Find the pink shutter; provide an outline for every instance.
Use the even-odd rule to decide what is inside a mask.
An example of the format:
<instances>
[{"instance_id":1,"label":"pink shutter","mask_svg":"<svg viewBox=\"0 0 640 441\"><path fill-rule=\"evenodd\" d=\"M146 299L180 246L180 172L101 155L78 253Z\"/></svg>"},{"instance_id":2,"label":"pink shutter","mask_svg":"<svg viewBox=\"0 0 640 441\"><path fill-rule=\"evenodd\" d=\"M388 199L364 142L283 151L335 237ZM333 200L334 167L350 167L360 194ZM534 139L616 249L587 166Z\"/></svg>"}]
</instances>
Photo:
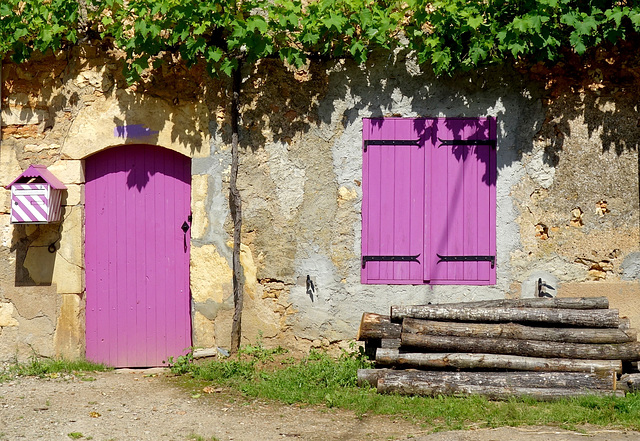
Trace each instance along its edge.
<instances>
[{"instance_id":1,"label":"pink shutter","mask_svg":"<svg viewBox=\"0 0 640 441\"><path fill-rule=\"evenodd\" d=\"M421 284L429 278L425 272L424 258L427 245L424 234L425 218L425 159L424 136L429 128L426 119L363 119L363 159L362 248L362 283L391 284ZM418 144L410 142L419 140Z\"/></svg>"},{"instance_id":2,"label":"pink shutter","mask_svg":"<svg viewBox=\"0 0 640 441\"><path fill-rule=\"evenodd\" d=\"M430 225L425 231L432 238L428 265L431 272L431 284L473 284L477 285L496 284L495 262L496 152L495 146L496 134L496 122L494 118L471 118L467 119L439 119L431 140L430 192L428 205ZM494 141L485 144L477 143L454 143L447 145L446 141L459 141L472 140Z\"/></svg>"}]
</instances>

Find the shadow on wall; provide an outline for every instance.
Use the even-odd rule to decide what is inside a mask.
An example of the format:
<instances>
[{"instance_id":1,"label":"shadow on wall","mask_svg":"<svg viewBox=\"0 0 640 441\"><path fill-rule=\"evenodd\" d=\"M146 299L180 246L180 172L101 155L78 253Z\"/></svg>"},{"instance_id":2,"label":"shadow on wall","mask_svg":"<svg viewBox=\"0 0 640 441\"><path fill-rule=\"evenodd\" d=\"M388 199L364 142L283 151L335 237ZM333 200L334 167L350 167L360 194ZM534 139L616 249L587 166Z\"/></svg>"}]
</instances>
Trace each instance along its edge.
<instances>
[{"instance_id":1,"label":"shadow on wall","mask_svg":"<svg viewBox=\"0 0 640 441\"><path fill-rule=\"evenodd\" d=\"M62 227L61 223L36 225L20 224L13 224L13 235L10 251L15 253L15 286L47 286L52 284L53 274L57 253L58 243Z\"/></svg>"}]
</instances>

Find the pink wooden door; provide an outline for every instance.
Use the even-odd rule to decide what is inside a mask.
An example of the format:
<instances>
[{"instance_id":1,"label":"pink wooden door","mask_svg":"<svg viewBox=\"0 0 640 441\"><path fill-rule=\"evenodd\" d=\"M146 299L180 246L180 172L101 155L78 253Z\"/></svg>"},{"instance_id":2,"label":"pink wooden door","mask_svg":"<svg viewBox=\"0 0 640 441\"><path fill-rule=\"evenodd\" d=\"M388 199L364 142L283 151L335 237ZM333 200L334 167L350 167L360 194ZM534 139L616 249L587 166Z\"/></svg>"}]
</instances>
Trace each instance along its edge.
<instances>
[{"instance_id":1,"label":"pink wooden door","mask_svg":"<svg viewBox=\"0 0 640 441\"><path fill-rule=\"evenodd\" d=\"M189 290L189 229L185 232L181 227L190 217L190 159L178 153L155 146L141 145L127 145L98 153L86 159L85 211L86 319L86 355L89 360L119 367L163 366L169 358L184 354L191 345L190 299Z\"/></svg>"}]
</instances>

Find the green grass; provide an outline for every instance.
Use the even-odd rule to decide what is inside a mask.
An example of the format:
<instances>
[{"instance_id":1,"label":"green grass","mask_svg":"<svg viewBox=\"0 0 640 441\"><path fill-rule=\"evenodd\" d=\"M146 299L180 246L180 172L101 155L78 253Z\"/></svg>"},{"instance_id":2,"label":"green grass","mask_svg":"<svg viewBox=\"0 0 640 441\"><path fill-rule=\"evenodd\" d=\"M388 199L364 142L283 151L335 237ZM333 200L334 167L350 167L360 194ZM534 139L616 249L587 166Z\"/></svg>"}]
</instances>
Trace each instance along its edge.
<instances>
[{"instance_id":1,"label":"green grass","mask_svg":"<svg viewBox=\"0 0 640 441\"><path fill-rule=\"evenodd\" d=\"M18 362L10 364L3 368L0 368L0 382L9 380L13 378L23 376L54 377L60 374L71 374L78 375L89 381L94 379L83 374L90 372L102 372L112 369L104 365L94 363L84 360L78 360L72 361L61 359L46 359L33 357L27 362L22 363Z\"/></svg>"},{"instance_id":2,"label":"green grass","mask_svg":"<svg viewBox=\"0 0 640 441\"><path fill-rule=\"evenodd\" d=\"M320 352L312 352L302 360L286 360L277 363L272 360L274 353L254 347L243 349L238 357L201 364L190 362L181 366L176 370L200 382L205 382L238 390L246 397L274 400L289 404L321 405L352 410L359 415L372 414L400 416L414 422L426 425L435 431L483 427L534 425L549 425L572 429L585 425L622 428L640 431L640 394L629 394L625 397L582 397L551 402L538 402L532 399L516 398L505 401L491 401L479 396L463 397L441 396L431 398L376 394L375 389L356 387L356 369L370 367L370 363L359 353L344 353L336 358Z\"/></svg>"}]
</instances>

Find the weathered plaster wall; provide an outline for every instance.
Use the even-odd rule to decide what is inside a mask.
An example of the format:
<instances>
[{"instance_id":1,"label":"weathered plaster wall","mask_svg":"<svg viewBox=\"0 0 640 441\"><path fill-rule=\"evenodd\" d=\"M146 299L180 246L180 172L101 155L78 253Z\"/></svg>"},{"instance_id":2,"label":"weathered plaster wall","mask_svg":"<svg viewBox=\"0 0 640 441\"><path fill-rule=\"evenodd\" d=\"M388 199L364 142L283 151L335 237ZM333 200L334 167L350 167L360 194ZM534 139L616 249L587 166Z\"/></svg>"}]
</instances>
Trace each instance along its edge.
<instances>
[{"instance_id":1,"label":"weathered plaster wall","mask_svg":"<svg viewBox=\"0 0 640 441\"><path fill-rule=\"evenodd\" d=\"M258 329L267 340L289 346L323 346L355 336L362 311L387 312L390 304L460 301L535 295L535 281L542 277L549 293L562 296L609 295L611 304L640 325L637 303L640 292L638 276L639 224L637 112L632 102L590 90L578 94L569 90L550 99L541 82L528 82L523 75L509 70L490 69L439 81L421 71L405 59L376 58L363 69L342 61L293 71L268 61L245 73L240 176L244 220L243 259L249 295L246 301L244 342L254 341ZM442 286L376 286L360 284L361 124L362 117L395 116L471 117L489 114L498 118L497 243L497 285L489 287ZM229 238L228 210L214 207L213 200L225 200L229 158L224 138L215 137L213 150L219 161L194 161L194 166L207 170L215 188L207 205L211 220L207 235L228 262L229 256L222 243ZM217 306L216 326L211 328L219 345L227 346L232 304L229 268L225 268L226 282L217 285L225 300L206 307L210 315Z\"/></svg>"},{"instance_id":2,"label":"weathered plaster wall","mask_svg":"<svg viewBox=\"0 0 640 441\"><path fill-rule=\"evenodd\" d=\"M640 269L638 170L638 112L633 101L624 94L605 94L601 89L567 90L550 97L542 82L528 81L526 76L509 69L488 69L437 81L400 54L376 56L363 68L347 62L316 63L294 71L273 59L245 69L242 93L240 184L244 217L241 254L245 285L242 343L254 342L261 335L266 344L302 349L344 342L354 337L363 311L386 313L391 304L461 301L534 295L534 282L542 277L553 295L605 295L639 326ZM8 192L2 189L0 269L0 359L32 353L81 357L84 343L83 218L83 159L102 148L131 143L158 144L192 157L191 279L193 342L196 347L228 347L232 316L231 231L228 197L230 165L230 82L207 80L199 70L161 69L137 87L127 87L112 56L89 46L70 54L19 66L3 64L1 175L7 183L33 162L46 164L68 187L61 226L20 227L8 225ZM497 245L497 285L485 287L447 286L377 286L360 284L361 131L363 118L380 116L427 117L494 116L498 118ZM36 311L20 302L30 295L45 299ZM55 254L46 248L58 239Z\"/></svg>"}]
</instances>

